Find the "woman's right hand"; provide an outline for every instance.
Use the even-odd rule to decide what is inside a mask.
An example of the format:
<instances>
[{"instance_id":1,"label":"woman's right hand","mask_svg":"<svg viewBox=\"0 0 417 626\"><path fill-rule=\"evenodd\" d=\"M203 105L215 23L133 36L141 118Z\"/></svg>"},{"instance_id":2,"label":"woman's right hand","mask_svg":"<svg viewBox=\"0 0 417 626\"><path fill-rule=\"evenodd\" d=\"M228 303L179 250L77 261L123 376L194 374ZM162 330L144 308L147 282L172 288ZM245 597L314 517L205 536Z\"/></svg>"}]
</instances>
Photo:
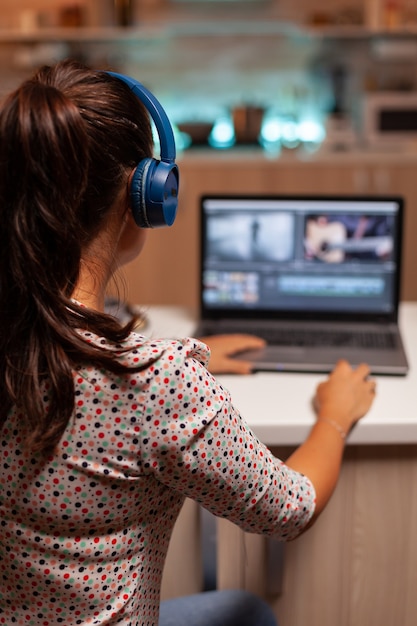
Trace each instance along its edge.
<instances>
[{"instance_id":1,"label":"woman's right hand","mask_svg":"<svg viewBox=\"0 0 417 626\"><path fill-rule=\"evenodd\" d=\"M317 415L317 419L330 419L339 424L343 431L347 434L355 423L367 413L371 406L375 396L376 384L373 379L369 378L370 370L366 364L362 364L353 369L348 362L341 360L337 364L327 380L318 385L314 401L314 405Z\"/></svg>"},{"instance_id":2,"label":"woman's right hand","mask_svg":"<svg viewBox=\"0 0 417 626\"><path fill-rule=\"evenodd\" d=\"M339 361L325 382L318 384L314 401L317 419L305 441L297 448L287 460L287 465L293 469L309 477L313 484L316 492L316 508L309 526L315 521L328 502L336 486L340 471L346 440L346 436L357 421L365 415L371 406L375 396L376 382L368 377L370 372L368 365L362 364L353 369L347 361Z\"/></svg>"}]
</instances>

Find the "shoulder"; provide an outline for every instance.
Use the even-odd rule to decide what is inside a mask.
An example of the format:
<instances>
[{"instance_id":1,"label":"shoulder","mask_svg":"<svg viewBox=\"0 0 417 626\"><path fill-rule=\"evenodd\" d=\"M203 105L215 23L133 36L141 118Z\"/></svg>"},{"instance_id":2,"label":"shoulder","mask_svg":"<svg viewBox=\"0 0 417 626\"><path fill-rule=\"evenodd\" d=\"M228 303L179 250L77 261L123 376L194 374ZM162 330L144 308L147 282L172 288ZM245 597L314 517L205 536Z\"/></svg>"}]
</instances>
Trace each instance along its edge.
<instances>
[{"instance_id":1,"label":"shoulder","mask_svg":"<svg viewBox=\"0 0 417 626\"><path fill-rule=\"evenodd\" d=\"M173 366L187 365L193 361L206 368L209 360L210 352L208 346L199 340L190 337L180 338L149 338L137 333L133 332L122 342L118 344L111 343L106 339L86 331L80 331L87 342L97 345L113 354L115 359L126 368L146 369L148 365L163 364Z\"/></svg>"},{"instance_id":2,"label":"shoulder","mask_svg":"<svg viewBox=\"0 0 417 626\"><path fill-rule=\"evenodd\" d=\"M173 365L182 363L188 360L194 360L202 365L206 367L208 363L210 354L209 348L202 342L197 339L187 337L179 339L155 338L147 338L136 333L132 333L121 347L119 357L124 364L135 366L141 364L145 365L148 361L169 363Z\"/></svg>"}]
</instances>

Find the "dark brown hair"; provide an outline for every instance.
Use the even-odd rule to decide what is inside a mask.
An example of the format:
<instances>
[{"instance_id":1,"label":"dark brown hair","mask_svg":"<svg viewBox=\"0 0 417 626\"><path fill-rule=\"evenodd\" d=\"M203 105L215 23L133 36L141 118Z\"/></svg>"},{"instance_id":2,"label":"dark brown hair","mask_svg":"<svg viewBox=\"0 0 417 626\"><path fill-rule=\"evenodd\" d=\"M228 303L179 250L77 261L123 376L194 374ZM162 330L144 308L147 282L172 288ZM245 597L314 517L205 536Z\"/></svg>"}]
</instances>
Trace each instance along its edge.
<instances>
[{"instance_id":1,"label":"dark brown hair","mask_svg":"<svg viewBox=\"0 0 417 626\"><path fill-rule=\"evenodd\" d=\"M0 426L4 423L13 404L19 408L26 445L34 452L50 453L61 437L74 407L73 370L81 363L88 362L117 373L126 371L112 352L84 341L78 329L84 329L106 338L112 344L122 343L131 330L131 325L123 327L112 317L81 307L70 299L79 276L82 252L98 233L125 180L126 172L144 158L152 155L152 134L148 113L125 84L104 72L95 71L75 62L63 61L51 67L44 67L6 98L0 111ZM48 389L48 409L44 410L45 382Z\"/></svg>"}]
</instances>

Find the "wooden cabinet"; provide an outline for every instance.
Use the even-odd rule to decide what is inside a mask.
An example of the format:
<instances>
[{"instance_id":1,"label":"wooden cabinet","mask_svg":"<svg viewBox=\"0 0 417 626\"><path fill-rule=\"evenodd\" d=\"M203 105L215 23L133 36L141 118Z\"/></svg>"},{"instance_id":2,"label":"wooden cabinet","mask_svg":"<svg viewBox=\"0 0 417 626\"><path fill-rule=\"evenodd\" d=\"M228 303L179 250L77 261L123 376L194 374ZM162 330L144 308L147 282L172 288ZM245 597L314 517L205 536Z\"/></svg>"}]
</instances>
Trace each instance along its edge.
<instances>
[{"instance_id":1,"label":"wooden cabinet","mask_svg":"<svg viewBox=\"0 0 417 626\"><path fill-rule=\"evenodd\" d=\"M385 157L365 158L352 155L325 157L316 156L307 160L299 160L294 157L270 160L262 156L235 156L230 153L201 155L190 152L179 160L181 180L178 218L172 228L152 231L148 234L148 241L140 257L124 269L116 282L120 291L132 302L150 304L165 304L186 306L195 311L198 304L199 232L199 197L205 193L298 193L319 193L340 194L347 193L384 195L389 194L405 196L406 201L405 235L401 300L417 300L417 281L414 276L417 265L417 247L414 240L417 235L417 194L415 182L417 174L417 159L406 160Z\"/></svg>"},{"instance_id":2,"label":"wooden cabinet","mask_svg":"<svg viewBox=\"0 0 417 626\"><path fill-rule=\"evenodd\" d=\"M385 446L363 447L347 447L340 481L330 503L316 524L296 541L283 545L284 555L282 593L266 595L266 541L262 536L245 534L224 520L220 520L219 569L223 571L219 581L221 588L242 586L266 597L273 607L280 624L287 626L360 626L381 625L415 626L417 611L417 597L414 590L417 577L417 543L415 529L417 510L417 446ZM278 449L273 452L285 460L290 450ZM232 559L229 546L235 546Z\"/></svg>"},{"instance_id":3,"label":"wooden cabinet","mask_svg":"<svg viewBox=\"0 0 417 626\"><path fill-rule=\"evenodd\" d=\"M282 584L279 592L268 593L268 551L271 547L270 541L259 535L245 533L226 520L217 520L217 584L219 589L242 588L255 592L270 603L280 624L287 626L374 626L415 626L417 611L415 585L417 578L417 540L415 529L417 514L417 445L404 446L347 446L340 480L330 503L314 526L294 542L279 545L283 553ZM176 526L165 567L162 591L162 599L195 593L202 589L201 545L198 520L199 510L195 503L188 500ZM290 455L291 449L275 448L273 453L284 460ZM181 563L181 578L176 574Z\"/></svg>"},{"instance_id":4,"label":"wooden cabinet","mask_svg":"<svg viewBox=\"0 0 417 626\"><path fill-rule=\"evenodd\" d=\"M411 23L415 28L416 13L412 2L405 0L366 0L365 5L365 16L367 27L373 30L394 31L406 31Z\"/></svg>"}]
</instances>

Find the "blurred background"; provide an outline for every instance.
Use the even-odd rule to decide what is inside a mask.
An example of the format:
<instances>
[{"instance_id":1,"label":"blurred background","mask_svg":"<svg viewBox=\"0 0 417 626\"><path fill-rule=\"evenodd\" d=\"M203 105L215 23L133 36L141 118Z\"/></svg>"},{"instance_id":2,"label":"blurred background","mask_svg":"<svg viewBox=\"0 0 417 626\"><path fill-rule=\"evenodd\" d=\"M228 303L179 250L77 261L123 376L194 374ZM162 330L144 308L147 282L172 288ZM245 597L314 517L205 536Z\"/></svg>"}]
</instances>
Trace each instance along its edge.
<instances>
[{"instance_id":1,"label":"blurred background","mask_svg":"<svg viewBox=\"0 0 417 626\"><path fill-rule=\"evenodd\" d=\"M2 0L0 11L0 87L3 92L41 63L71 56L98 67L115 69L137 77L160 98L175 125L180 150L203 145L223 149L238 145L257 145L276 152L282 148L314 150L321 146L345 148L368 141L365 112L368 94L378 92L412 92L416 91L417 25L417 6L410 0L323 0L313 3L306 0L78 0Z\"/></svg>"}]
</instances>

